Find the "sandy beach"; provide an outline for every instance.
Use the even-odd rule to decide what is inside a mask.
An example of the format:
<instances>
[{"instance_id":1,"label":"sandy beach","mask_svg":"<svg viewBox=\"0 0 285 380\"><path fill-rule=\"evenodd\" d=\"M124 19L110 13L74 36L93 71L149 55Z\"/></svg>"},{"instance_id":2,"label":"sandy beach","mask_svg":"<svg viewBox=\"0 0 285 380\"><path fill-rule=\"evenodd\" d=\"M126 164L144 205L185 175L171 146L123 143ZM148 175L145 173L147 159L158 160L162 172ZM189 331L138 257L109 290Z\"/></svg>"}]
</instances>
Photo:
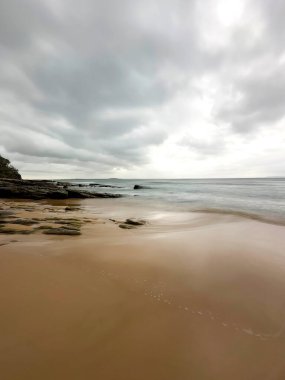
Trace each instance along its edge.
<instances>
[{"instance_id":1,"label":"sandy beach","mask_svg":"<svg viewBox=\"0 0 285 380\"><path fill-rule=\"evenodd\" d=\"M16 218L39 219L33 234L0 234L0 374L4 380L61 380L65 379L136 380L279 379L285 379L284 351L285 347L285 241L284 226L263 223L235 216L197 213L187 213L140 208L117 200L77 200L73 204L69 201L37 202L1 201L2 210L12 210ZM55 222L55 218L81 221L81 236L56 236L43 234L40 225ZM119 228L119 224L127 218L143 218L147 224L131 229ZM65 208L74 205L74 211L67 212ZM21 230L35 227L19 225Z\"/></svg>"}]
</instances>

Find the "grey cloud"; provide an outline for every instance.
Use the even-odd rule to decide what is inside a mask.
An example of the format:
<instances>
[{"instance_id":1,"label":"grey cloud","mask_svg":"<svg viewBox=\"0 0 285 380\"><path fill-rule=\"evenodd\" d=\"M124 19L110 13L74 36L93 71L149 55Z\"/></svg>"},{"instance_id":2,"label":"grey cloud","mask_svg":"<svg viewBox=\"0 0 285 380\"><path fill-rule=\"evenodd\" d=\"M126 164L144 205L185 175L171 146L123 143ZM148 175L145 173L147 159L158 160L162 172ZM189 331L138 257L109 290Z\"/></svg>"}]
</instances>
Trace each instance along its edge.
<instances>
[{"instance_id":1,"label":"grey cloud","mask_svg":"<svg viewBox=\"0 0 285 380\"><path fill-rule=\"evenodd\" d=\"M190 152L199 156L203 158L204 157L219 155L225 152L227 148L226 143L222 137L217 136L213 138L204 139L200 139L187 136L185 136L177 142L177 144L188 148Z\"/></svg>"},{"instance_id":2,"label":"grey cloud","mask_svg":"<svg viewBox=\"0 0 285 380\"><path fill-rule=\"evenodd\" d=\"M262 25L259 37L255 39L252 35L251 30L256 25L248 25L236 29L232 36L230 46L221 52L221 58L220 69L217 75L224 93L220 102L218 101L214 110L214 114L217 123L224 122L232 126L234 131L238 133L253 133L263 127L267 127L281 120L285 115L284 107L285 95L285 80L284 40L285 36L283 15L285 10L285 5L283 1L272 2L268 0L249 2L255 6L256 13L260 16Z\"/></svg>"},{"instance_id":3,"label":"grey cloud","mask_svg":"<svg viewBox=\"0 0 285 380\"><path fill-rule=\"evenodd\" d=\"M7 2L1 1L1 21L2 48L6 58L1 62L3 74L1 78L2 91L12 94L16 103L20 102L25 104L35 112L46 117L42 126L42 119L38 117L39 125L27 125L29 120L19 120L17 127L15 117L9 117L12 130L2 130L6 135L2 142L9 152L17 151L23 154L31 154L38 157L71 158L72 156L97 160L121 163L126 166L131 159L134 163L145 162L146 147L162 142L166 137L164 133L155 130L144 115L114 120L102 120L100 116L104 110L111 110L147 108L154 109L169 100L175 93L167 80L159 75L165 64L178 64L183 56L189 56L189 50L194 49L194 35L187 34L190 49L185 49L182 33L192 31L192 25L179 22L184 18L184 14L192 9L194 2L170 1L155 5L151 2L142 6L131 1L114 2L109 0L105 2L85 0L75 7L74 1L38 2L29 0L25 3L14 0ZM66 120L73 127L68 130L57 127L54 121L58 117ZM34 133L38 131L45 134L42 139ZM175 34L169 28L172 22ZM49 128L49 118L52 123ZM140 132L143 125L143 134Z\"/></svg>"},{"instance_id":4,"label":"grey cloud","mask_svg":"<svg viewBox=\"0 0 285 380\"><path fill-rule=\"evenodd\" d=\"M164 101L167 96L167 92L163 84L154 78L145 76L126 64L116 57L106 58L95 61L80 62L74 64L73 58L70 59L71 63L57 62L53 62L50 67L41 68L37 68L36 72L32 75L38 87L45 91L43 100L36 102L35 106L39 109L51 114L65 115L71 122L78 123L86 123L92 113L96 110L101 110L105 108L139 107L154 106Z\"/></svg>"},{"instance_id":5,"label":"grey cloud","mask_svg":"<svg viewBox=\"0 0 285 380\"><path fill-rule=\"evenodd\" d=\"M240 99L229 104L223 105L219 111L218 116L219 118L232 124L236 131L241 133L248 132L282 119L285 115L284 105L285 103L285 79L284 68L282 67L270 73L265 72L252 74L249 78L243 78L235 84L235 91L240 93L241 95Z\"/></svg>"},{"instance_id":6,"label":"grey cloud","mask_svg":"<svg viewBox=\"0 0 285 380\"><path fill-rule=\"evenodd\" d=\"M23 49L29 47L37 36L43 34L50 33L55 26L56 26L51 16L44 5L44 2L40 2L36 0L26 0L28 1L11 0L7 1L1 0L0 5L0 13L1 17L0 30L0 39L1 47L9 50L18 49Z\"/></svg>"},{"instance_id":7,"label":"grey cloud","mask_svg":"<svg viewBox=\"0 0 285 380\"><path fill-rule=\"evenodd\" d=\"M207 15L212 2L208 0L201 5L197 0L167 0L136 2L130 0L114 1L84 0L79 3L69 0L25 0L0 0L0 91L2 106L0 117L1 147L12 155L18 153L27 164L32 157L38 157L50 163L77 160L75 165L91 162L106 167L139 165L147 162L148 148L162 143L177 127L165 129L154 122L152 115L159 117L161 107L167 107L176 96L190 88L188 93L193 99L200 94L194 87L206 76L214 77L220 99L214 99L212 121L219 128L219 124L229 124L233 130L227 133L256 132L261 127L280 120L284 115L283 107L285 82L284 65L278 63L284 44L284 2L266 0L249 2L245 10L245 19L253 11L261 17L263 28L258 39L253 36L250 22L238 25L228 30L228 41L213 48L202 44L200 22L203 15ZM228 141L225 136L212 141L188 140L181 143L202 156L221 154L227 149ZM105 116L110 111L113 117Z\"/></svg>"}]
</instances>

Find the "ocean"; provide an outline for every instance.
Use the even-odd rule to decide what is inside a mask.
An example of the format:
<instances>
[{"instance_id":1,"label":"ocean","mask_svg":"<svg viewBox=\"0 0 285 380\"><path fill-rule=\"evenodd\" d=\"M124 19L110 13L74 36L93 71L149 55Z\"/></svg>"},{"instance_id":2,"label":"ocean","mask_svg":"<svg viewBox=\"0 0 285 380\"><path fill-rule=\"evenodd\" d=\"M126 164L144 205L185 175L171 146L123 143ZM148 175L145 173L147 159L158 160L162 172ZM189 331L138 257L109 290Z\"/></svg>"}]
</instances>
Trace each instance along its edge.
<instances>
[{"instance_id":1,"label":"ocean","mask_svg":"<svg viewBox=\"0 0 285 380\"><path fill-rule=\"evenodd\" d=\"M86 187L87 191L105 192L122 194L124 199L135 200L135 202L149 202L155 208L178 209L185 212L210 212L235 214L277 224L285 224L285 178L260 178L210 179L117 179L113 178L111 179L88 179L68 180L74 184L78 184L88 185L94 183L101 185L103 187ZM134 190L136 184L142 186L142 189Z\"/></svg>"}]
</instances>

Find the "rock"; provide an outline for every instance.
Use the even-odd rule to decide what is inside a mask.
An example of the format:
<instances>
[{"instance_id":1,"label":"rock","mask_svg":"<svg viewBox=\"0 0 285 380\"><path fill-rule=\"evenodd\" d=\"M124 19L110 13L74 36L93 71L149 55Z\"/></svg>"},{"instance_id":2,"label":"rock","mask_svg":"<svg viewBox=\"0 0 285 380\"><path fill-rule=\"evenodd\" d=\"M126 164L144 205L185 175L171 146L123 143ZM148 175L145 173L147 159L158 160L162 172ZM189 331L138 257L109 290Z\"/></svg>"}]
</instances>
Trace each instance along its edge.
<instances>
[{"instance_id":1,"label":"rock","mask_svg":"<svg viewBox=\"0 0 285 380\"><path fill-rule=\"evenodd\" d=\"M42 225L38 227L35 229L41 230L50 229L54 227L47 225Z\"/></svg>"},{"instance_id":2,"label":"rock","mask_svg":"<svg viewBox=\"0 0 285 380\"><path fill-rule=\"evenodd\" d=\"M120 194L104 193L94 192L90 192L78 190L71 189L73 190L68 190L68 197L71 198L119 198L123 196Z\"/></svg>"},{"instance_id":3,"label":"rock","mask_svg":"<svg viewBox=\"0 0 285 380\"><path fill-rule=\"evenodd\" d=\"M121 186L110 185L104 184L94 183L89 184L90 187L98 187L113 188L121 188Z\"/></svg>"},{"instance_id":4,"label":"rock","mask_svg":"<svg viewBox=\"0 0 285 380\"><path fill-rule=\"evenodd\" d=\"M16 219L11 221L8 223L13 224L17 224L29 226L31 225L38 224L39 222L35 220L29 219Z\"/></svg>"},{"instance_id":5,"label":"rock","mask_svg":"<svg viewBox=\"0 0 285 380\"><path fill-rule=\"evenodd\" d=\"M119 227L123 229L131 229L135 228L135 226L128 224L126 224L122 223L124 224L119 224Z\"/></svg>"},{"instance_id":6,"label":"rock","mask_svg":"<svg viewBox=\"0 0 285 380\"><path fill-rule=\"evenodd\" d=\"M94 196L90 193L85 191L73 189L68 189L68 198L77 198L81 199L88 198L93 198Z\"/></svg>"},{"instance_id":7,"label":"rock","mask_svg":"<svg viewBox=\"0 0 285 380\"><path fill-rule=\"evenodd\" d=\"M66 212L71 211L80 211L80 208L75 206L69 206L65 207L65 210Z\"/></svg>"},{"instance_id":8,"label":"rock","mask_svg":"<svg viewBox=\"0 0 285 380\"><path fill-rule=\"evenodd\" d=\"M133 187L134 190L145 189L150 189L150 187L139 185L135 184L137 185L134 185L134 189Z\"/></svg>"},{"instance_id":9,"label":"rock","mask_svg":"<svg viewBox=\"0 0 285 380\"><path fill-rule=\"evenodd\" d=\"M81 234L80 230L73 228L61 227L57 227L59 228L50 228L46 230L43 231L44 234L57 235L68 235L72 236L81 235Z\"/></svg>"},{"instance_id":10,"label":"rock","mask_svg":"<svg viewBox=\"0 0 285 380\"><path fill-rule=\"evenodd\" d=\"M124 222L113 219L110 218L109 220L118 225L119 225L120 228L126 229L130 229L135 228L139 226L145 225L146 223L146 221L145 220L137 219L130 218L125 220Z\"/></svg>"},{"instance_id":11,"label":"rock","mask_svg":"<svg viewBox=\"0 0 285 380\"><path fill-rule=\"evenodd\" d=\"M10 217L14 214L16 213L14 211L6 210L0 210L0 218L3 218Z\"/></svg>"},{"instance_id":12,"label":"rock","mask_svg":"<svg viewBox=\"0 0 285 380\"><path fill-rule=\"evenodd\" d=\"M129 225L138 226L145 225L146 223L146 221L145 220L133 219L126 219L125 223Z\"/></svg>"},{"instance_id":13,"label":"rock","mask_svg":"<svg viewBox=\"0 0 285 380\"><path fill-rule=\"evenodd\" d=\"M67 191L60 186L58 186L55 182L49 181L20 180L4 179L0 179L0 197L7 198L36 199L34 200L47 198L54 199L64 199L68 197Z\"/></svg>"},{"instance_id":14,"label":"rock","mask_svg":"<svg viewBox=\"0 0 285 380\"><path fill-rule=\"evenodd\" d=\"M0 228L0 234L30 234L34 232L34 230L21 230L10 228Z\"/></svg>"},{"instance_id":15,"label":"rock","mask_svg":"<svg viewBox=\"0 0 285 380\"><path fill-rule=\"evenodd\" d=\"M61 182L42 180L28 180L6 179L0 179L0 198L7 198L30 199L38 200L45 199L57 199L80 198L82 199L87 198L118 198L123 196L119 194L97 193L89 192L85 190L71 188L71 184L67 185L65 182Z\"/></svg>"},{"instance_id":16,"label":"rock","mask_svg":"<svg viewBox=\"0 0 285 380\"><path fill-rule=\"evenodd\" d=\"M120 198L124 196L121 194L104 193L103 193L91 193L95 196L93 197L100 198Z\"/></svg>"}]
</instances>

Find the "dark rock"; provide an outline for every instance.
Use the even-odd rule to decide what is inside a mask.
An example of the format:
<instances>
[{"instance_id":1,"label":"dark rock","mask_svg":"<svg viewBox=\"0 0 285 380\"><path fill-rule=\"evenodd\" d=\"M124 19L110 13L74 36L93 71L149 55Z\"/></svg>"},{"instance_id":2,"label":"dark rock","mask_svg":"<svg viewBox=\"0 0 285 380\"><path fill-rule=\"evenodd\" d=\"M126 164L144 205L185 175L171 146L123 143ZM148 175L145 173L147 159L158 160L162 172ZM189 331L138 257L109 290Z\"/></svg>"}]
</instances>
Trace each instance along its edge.
<instances>
[{"instance_id":1,"label":"dark rock","mask_svg":"<svg viewBox=\"0 0 285 380\"><path fill-rule=\"evenodd\" d=\"M71 191L69 188L68 193L68 198L119 198L123 196L121 194L103 193L95 192L91 192L79 190L72 189Z\"/></svg>"},{"instance_id":2,"label":"dark rock","mask_svg":"<svg viewBox=\"0 0 285 380\"><path fill-rule=\"evenodd\" d=\"M60 227L58 228L50 228L46 230L43 231L44 234L57 235L68 235L72 236L81 235L81 232L77 229L73 229L64 227Z\"/></svg>"},{"instance_id":3,"label":"dark rock","mask_svg":"<svg viewBox=\"0 0 285 380\"><path fill-rule=\"evenodd\" d=\"M13 211L7 210L0 210L0 218L12 217L10 216L14 214L14 213Z\"/></svg>"},{"instance_id":4,"label":"dark rock","mask_svg":"<svg viewBox=\"0 0 285 380\"><path fill-rule=\"evenodd\" d=\"M150 189L150 187L139 185L135 184L137 185L134 185L134 189L133 187L134 190L145 189Z\"/></svg>"},{"instance_id":5,"label":"dark rock","mask_svg":"<svg viewBox=\"0 0 285 380\"><path fill-rule=\"evenodd\" d=\"M34 232L34 230L21 230L10 228L0 228L0 234L30 234Z\"/></svg>"},{"instance_id":6,"label":"dark rock","mask_svg":"<svg viewBox=\"0 0 285 380\"><path fill-rule=\"evenodd\" d=\"M38 224L39 222L34 220L28 219L16 219L9 222L12 224L17 224L29 226L31 225Z\"/></svg>"},{"instance_id":7,"label":"dark rock","mask_svg":"<svg viewBox=\"0 0 285 380\"><path fill-rule=\"evenodd\" d=\"M47 225L42 225L38 227L35 229L41 230L50 229L54 227Z\"/></svg>"},{"instance_id":8,"label":"dark rock","mask_svg":"<svg viewBox=\"0 0 285 380\"><path fill-rule=\"evenodd\" d=\"M100 198L120 198L124 196L120 194L104 193L99 193L95 192L97 193L93 193L91 194L95 196L93 197Z\"/></svg>"},{"instance_id":9,"label":"dark rock","mask_svg":"<svg viewBox=\"0 0 285 380\"><path fill-rule=\"evenodd\" d=\"M5 198L33 199L43 199L47 198L56 199L64 199L68 197L67 191L60 187L55 182L47 181L21 180L5 179L0 179L0 197Z\"/></svg>"},{"instance_id":10,"label":"dark rock","mask_svg":"<svg viewBox=\"0 0 285 380\"><path fill-rule=\"evenodd\" d=\"M70 188L70 186L65 183L43 180L40 181L32 180L1 179L0 180L0 198L5 198L32 199L36 200L45 199L56 199L79 198L83 199L86 198L118 198L122 196L120 194L98 193L93 193L86 191L78 189Z\"/></svg>"},{"instance_id":11,"label":"dark rock","mask_svg":"<svg viewBox=\"0 0 285 380\"><path fill-rule=\"evenodd\" d=\"M119 224L119 227L123 229L132 229L136 227L134 226L129 224L121 223L123 224Z\"/></svg>"},{"instance_id":12,"label":"dark rock","mask_svg":"<svg viewBox=\"0 0 285 380\"><path fill-rule=\"evenodd\" d=\"M84 199L85 198L93 198L92 194L88 192L80 190L72 189L68 189L68 198Z\"/></svg>"},{"instance_id":13,"label":"dark rock","mask_svg":"<svg viewBox=\"0 0 285 380\"><path fill-rule=\"evenodd\" d=\"M68 211L78 211L81 209L79 207L73 206L69 206L65 207L65 209L66 213Z\"/></svg>"},{"instance_id":14,"label":"dark rock","mask_svg":"<svg viewBox=\"0 0 285 380\"><path fill-rule=\"evenodd\" d=\"M95 187L110 188L122 188L119 186L112 185L102 184L96 183L92 183L88 185L91 187Z\"/></svg>"},{"instance_id":15,"label":"dark rock","mask_svg":"<svg viewBox=\"0 0 285 380\"><path fill-rule=\"evenodd\" d=\"M129 225L138 226L145 225L146 223L146 221L137 219L126 219L125 223Z\"/></svg>"}]
</instances>

